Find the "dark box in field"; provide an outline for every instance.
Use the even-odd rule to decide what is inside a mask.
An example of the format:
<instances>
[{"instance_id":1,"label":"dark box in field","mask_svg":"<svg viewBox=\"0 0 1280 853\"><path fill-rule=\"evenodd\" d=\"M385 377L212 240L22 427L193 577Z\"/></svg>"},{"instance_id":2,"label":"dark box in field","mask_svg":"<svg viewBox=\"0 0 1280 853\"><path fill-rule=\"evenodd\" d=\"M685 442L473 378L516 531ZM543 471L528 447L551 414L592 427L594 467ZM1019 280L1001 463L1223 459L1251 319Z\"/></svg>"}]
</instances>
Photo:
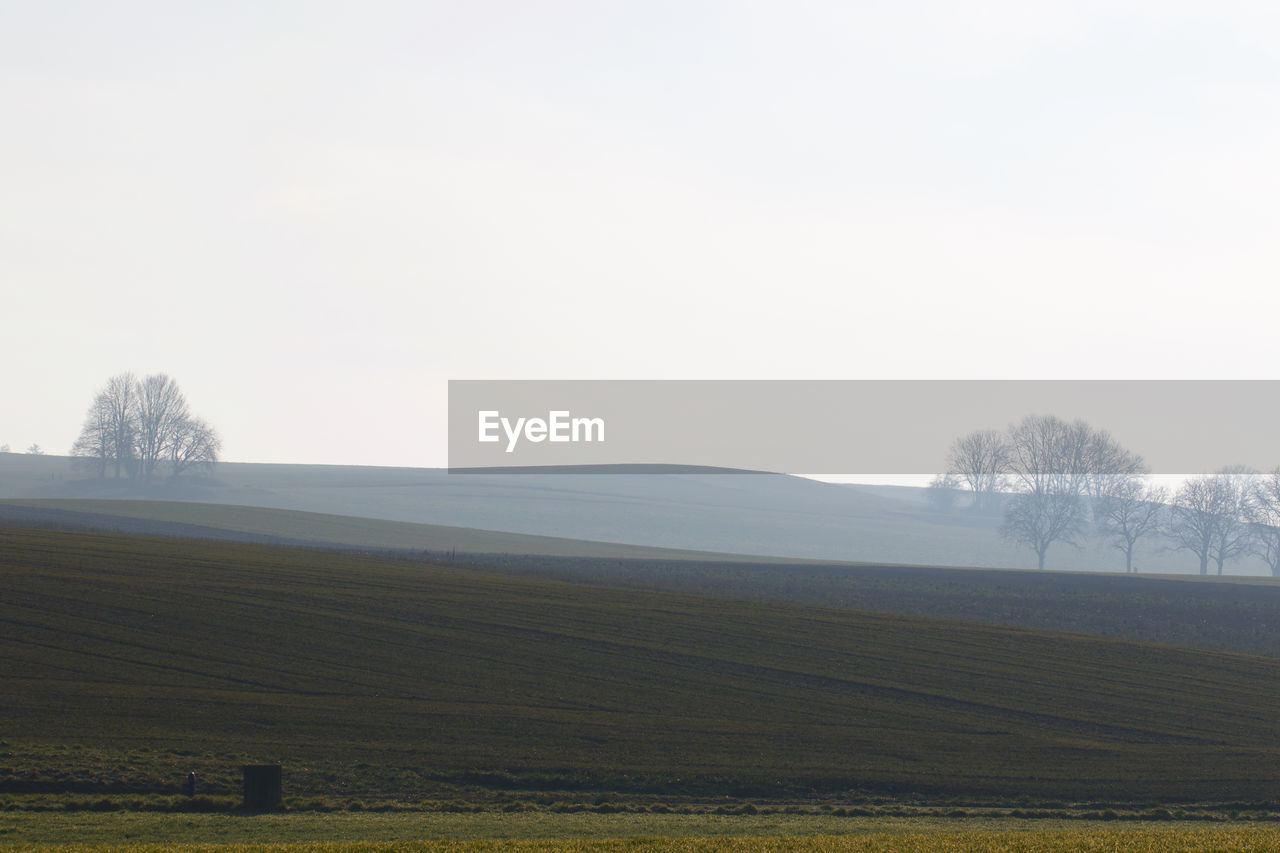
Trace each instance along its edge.
<instances>
[{"instance_id":1,"label":"dark box in field","mask_svg":"<svg viewBox=\"0 0 1280 853\"><path fill-rule=\"evenodd\" d=\"M253 811L265 811L278 808L282 803L282 765L247 765L242 767L244 784L244 808Z\"/></svg>"}]
</instances>

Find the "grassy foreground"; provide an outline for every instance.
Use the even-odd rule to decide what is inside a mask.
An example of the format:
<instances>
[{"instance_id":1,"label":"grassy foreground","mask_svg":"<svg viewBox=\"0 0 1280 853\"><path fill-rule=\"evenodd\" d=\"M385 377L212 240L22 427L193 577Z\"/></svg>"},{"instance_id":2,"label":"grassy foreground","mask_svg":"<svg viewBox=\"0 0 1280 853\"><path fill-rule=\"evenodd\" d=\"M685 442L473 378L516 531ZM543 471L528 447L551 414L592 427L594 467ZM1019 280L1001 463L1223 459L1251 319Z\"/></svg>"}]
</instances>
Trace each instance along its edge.
<instances>
[{"instance_id":1,"label":"grassy foreground","mask_svg":"<svg viewBox=\"0 0 1280 853\"><path fill-rule=\"evenodd\" d=\"M807 816L543 815L493 813L482 815L402 814L362 815L269 815L249 817L218 815L163 816L125 813L108 815L0 815L0 849L67 849L93 851L246 850L301 851L456 851L460 850L705 851L793 850L810 851L1105 851L1256 851L1280 849L1280 827L1245 823L1181 826L1167 824L967 819L878 819Z\"/></svg>"},{"instance_id":2,"label":"grassy foreground","mask_svg":"<svg viewBox=\"0 0 1280 853\"><path fill-rule=\"evenodd\" d=\"M117 844L64 844L55 848L78 853L300 853L481 853L485 851L514 851L518 853L553 853L572 850L578 853L631 853L638 850L659 853L765 853L795 851L806 853L1059 853L1074 851L1081 853L1268 853L1280 848L1280 831L1254 828L1230 828L1207 830L1099 830L1021 831L881 834L793 836L752 836L610 839L499 840L275 843L271 842L172 844L145 842ZM0 849L41 851L51 849L46 845L17 845Z\"/></svg>"}]
</instances>

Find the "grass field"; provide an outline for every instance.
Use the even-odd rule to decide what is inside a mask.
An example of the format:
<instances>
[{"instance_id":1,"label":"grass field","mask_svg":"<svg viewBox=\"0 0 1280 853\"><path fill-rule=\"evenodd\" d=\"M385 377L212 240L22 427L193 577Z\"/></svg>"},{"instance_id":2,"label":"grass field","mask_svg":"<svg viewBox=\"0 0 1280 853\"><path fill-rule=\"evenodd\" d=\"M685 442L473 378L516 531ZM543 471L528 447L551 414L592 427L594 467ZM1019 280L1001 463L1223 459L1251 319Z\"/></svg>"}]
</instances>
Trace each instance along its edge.
<instances>
[{"instance_id":1,"label":"grass field","mask_svg":"<svg viewBox=\"0 0 1280 853\"><path fill-rule=\"evenodd\" d=\"M0 790L174 794L193 768L212 794L234 794L240 762L280 761L293 796L414 798L483 789L805 797L837 791L912 791L948 795L1276 801L1280 746L1280 662L1267 659L919 618L589 587L403 561L248 545L0 529L0 647L3 651L4 740Z\"/></svg>"},{"instance_id":2,"label":"grass field","mask_svg":"<svg viewBox=\"0 0 1280 853\"><path fill-rule=\"evenodd\" d=\"M760 561L764 558L569 539L490 530L405 522L263 507L181 501L77 499L0 500L0 507L29 508L52 511L48 518L55 523L66 514L68 525L108 529L117 519L156 523L153 531L142 525L139 534L175 535L166 526L176 526L176 535L194 539L224 531L248 536L319 545L335 545L384 550L414 550L445 554L508 554L628 559Z\"/></svg>"},{"instance_id":3,"label":"grass field","mask_svg":"<svg viewBox=\"0 0 1280 853\"><path fill-rule=\"evenodd\" d=\"M1243 822L1182 825L1149 822L1055 821L1012 819L889 819L807 816L553 815L497 812L478 815L435 814L225 815L162 816L132 813L76 815L0 813L0 849L75 844L87 850L138 849L161 850L193 848L232 851L223 845L244 845L248 849L299 850L480 850L767 850L941 851L990 850L1058 851L1063 850L1138 851L1275 850L1280 843L1280 826Z\"/></svg>"},{"instance_id":4,"label":"grass field","mask_svg":"<svg viewBox=\"0 0 1280 853\"><path fill-rule=\"evenodd\" d=\"M1270 578L1218 578L946 568L924 566L874 565L769 564L707 560L694 561L549 559L530 556L503 561L512 570L534 576L654 591L844 608L1062 631L1276 657L1280 657L1280 581Z\"/></svg>"},{"instance_id":5,"label":"grass field","mask_svg":"<svg viewBox=\"0 0 1280 853\"><path fill-rule=\"evenodd\" d=\"M0 518L30 508L45 523L157 535L313 543L322 546L408 550L540 577L647 590L853 609L1009 625L1280 657L1280 580L1258 577L1213 578L969 569L867 564L825 564L639 547L264 508L171 501L93 500L0 501Z\"/></svg>"}]
</instances>

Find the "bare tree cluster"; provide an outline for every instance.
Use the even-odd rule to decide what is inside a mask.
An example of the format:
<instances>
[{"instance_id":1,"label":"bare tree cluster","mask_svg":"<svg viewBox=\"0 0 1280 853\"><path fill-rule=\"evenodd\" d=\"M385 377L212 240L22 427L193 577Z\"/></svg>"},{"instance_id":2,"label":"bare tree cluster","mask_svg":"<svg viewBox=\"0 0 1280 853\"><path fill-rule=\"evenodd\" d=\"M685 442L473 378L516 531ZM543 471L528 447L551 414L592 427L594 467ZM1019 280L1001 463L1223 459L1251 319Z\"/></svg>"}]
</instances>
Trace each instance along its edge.
<instances>
[{"instance_id":1,"label":"bare tree cluster","mask_svg":"<svg viewBox=\"0 0 1280 853\"><path fill-rule=\"evenodd\" d=\"M1265 475L1240 466L1230 466L1217 472L1187 480L1174 497L1169 535L1178 548L1190 551L1200 559L1200 574L1207 576L1211 562L1221 576L1226 562L1250 554L1260 557L1269 567L1273 576L1280 577L1280 466Z\"/></svg>"},{"instance_id":2,"label":"bare tree cluster","mask_svg":"<svg viewBox=\"0 0 1280 853\"><path fill-rule=\"evenodd\" d=\"M1016 492L1006 509L1000 534L1012 541L1029 546L1036 552L1039 568L1043 569L1048 549L1056 542L1078 545L1096 519L1106 518L1111 507L1119 507L1132 487L1126 485L1146 471L1142 458L1120 446L1107 432L1094 429L1082 420L1068 422L1053 416L1028 416L1008 431L1008 467Z\"/></svg>"},{"instance_id":3,"label":"bare tree cluster","mask_svg":"<svg viewBox=\"0 0 1280 853\"><path fill-rule=\"evenodd\" d=\"M1000 493L1005 490L1009 472L1009 446L1005 436L994 430L985 430L971 433L958 439L952 444L948 458L948 471L942 477L947 478L946 485L952 489L963 488L972 493L974 508L985 511L992 509L997 503Z\"/></svg>"},{"instance_id":4,"label":"bare tree cluster","mask_svg":"<svg viewBox=\"0 0 1280 853\"><path fill-rule=\"evenodd\" d=\"M37 443L33 443L24 451L28 455L45 455L44 449ZM14 452L8 443L0 444L0 454L10 454Z\"/></svg>"},{"instance_id":5,"label":"bare tree cluster","mask_svg":"<svg viewBox=\"0 0 1280 853\"><path fill-rule=\"evenodd\" d=\"M191 414L185 398L176 382L165 374L149 375L140 380L131 373L121 373L111 378L95 396L71 453L99 477L125 477L142 482L150 482L163 470L174 478L184 473L210 470L218 460L222 443L216 431L203 420Z\"/></svg>"},{"instance_id":6,"label":"bare tree cluster","mask_svg":"<svg viewBox=\"0 0 1280 853\"><path fill-rule=\"evenodd\" d=\"M1160 534L1164 531L1169 495L1166 489L1150 485L1139 475L1133 474L1118 482L1110 492L1096 504L1096 517L1099 533L1125 555L1125 573L1134 573L1133 555L1138 540Z\"/></svg>"},{"instance_id":7,"label":"bare tree cluster","mask_svg":"<svg viewBox=\"0 0 1280 853\"><path fill-rule=\"evenodd\" d=\"M1267 562L1273 577L1280 577L1280 466L1265 475L1254 478L1245 517L1253 534L1253 552Z\"/></svg>"},{"instance_id":8,"label":"bare tree cluster","mask_svg":"<svg viewBox=\"0 0 1280 853\"><path fill-rule=\"evenodd\" d=\"M1078 546L1089 533L1098 535L1124 554L1126 572L1134 572L1133 555L1138 541L1161 536L1173 549L1190 551L1199 558L1201 574L1207 574L1212 563L1220 576L1226 564L1252 553L1264 559L1274 576L1280 577L1280 466L1265 476L1238 465L1187 480L1173 495L1148 483L1143 458L1120 445L1106 431L1094 429L1082 420L1068 422L1052 416L1029 416L1003 433L990 430L975 432L956 440L949 451L947 472L935 478L930 491L935 507L948 509L962 493L972 493L971 508L982 512L1003 502L1002 537L1033 549L1043 570L1048 549L1057 542Z\"/></svg>"}]
</instances>

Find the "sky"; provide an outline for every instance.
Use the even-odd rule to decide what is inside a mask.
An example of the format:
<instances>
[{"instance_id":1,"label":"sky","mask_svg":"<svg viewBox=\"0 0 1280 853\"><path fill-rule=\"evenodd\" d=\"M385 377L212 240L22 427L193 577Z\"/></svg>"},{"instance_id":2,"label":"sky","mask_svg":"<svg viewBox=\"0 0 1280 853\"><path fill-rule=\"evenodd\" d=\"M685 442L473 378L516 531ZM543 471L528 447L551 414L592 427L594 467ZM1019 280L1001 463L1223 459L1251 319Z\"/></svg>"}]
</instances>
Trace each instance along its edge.
<instances>
[{"instance_id":1,"label":"sky","mask_svg":"<svg viewBox=\"0 0 1280 853\"><path fill-rule=\"evenodd\" d=\"M444 466L448 379L835 379L1280 378L1279 311L1280 7L1264 2L630 2L85 2L0 0L0 366L0 444L68 453L95 392L116 372L168 373L180 383L193 410L220 430L228 461Z\"/></svg>"}]
</instances>

